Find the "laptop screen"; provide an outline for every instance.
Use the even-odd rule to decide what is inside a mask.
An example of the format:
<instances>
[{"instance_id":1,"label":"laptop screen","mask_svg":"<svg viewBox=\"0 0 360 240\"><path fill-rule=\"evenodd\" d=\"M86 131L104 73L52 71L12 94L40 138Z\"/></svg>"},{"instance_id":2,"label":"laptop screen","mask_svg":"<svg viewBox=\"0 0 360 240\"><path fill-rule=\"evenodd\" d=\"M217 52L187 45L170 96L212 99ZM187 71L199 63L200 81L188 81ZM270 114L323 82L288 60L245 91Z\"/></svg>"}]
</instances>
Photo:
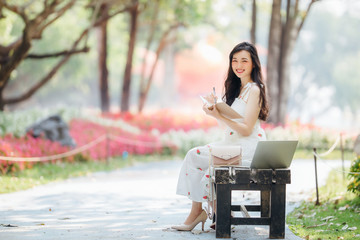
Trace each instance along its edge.
<instances>
[{"instance_id":1,"label":"laptop screen","mask_svg":"<svg viewBox=\"0 0 360 240\"><path fill-rule=\"evenodd\" d=\"M289 168L293 158L298 142L297 140L288 140L286 141L260 141L258 142L250 168L259 169L272 169L285 168Z\"/></svg>"}]
</instances>

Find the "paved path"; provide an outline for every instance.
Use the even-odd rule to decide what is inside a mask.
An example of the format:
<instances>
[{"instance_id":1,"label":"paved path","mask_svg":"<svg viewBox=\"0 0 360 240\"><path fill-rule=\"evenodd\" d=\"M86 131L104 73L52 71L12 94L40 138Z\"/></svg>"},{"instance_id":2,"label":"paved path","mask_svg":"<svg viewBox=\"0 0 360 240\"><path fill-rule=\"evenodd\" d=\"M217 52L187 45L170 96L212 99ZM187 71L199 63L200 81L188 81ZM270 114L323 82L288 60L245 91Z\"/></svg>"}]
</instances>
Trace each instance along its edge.
<instances>
[{"instance_id":1,"label":"paved path","mask_svg":"<svg viewBox=\"0 0 360 240\"><path fill-rule=\"evenodd\" d=\"M190 202L184 197L175 195L175 190L178 174L181 164L181 160L174 160L139 165L107 173L96 173L89 176L71 179L61 182L48 184L24 191L0 195L0 240L54 240L58 239L75 240L82 240L119 239L123 240L142 239L215 239L215 231L209 229L210 221L208 220L205 225L206 232L195 231L195 233L171 231L170 226L181 223L190 209ZM313 160L294 160L292 164L292 184L288 185L287 192L287 212L291 211L301 200L309 197L309 193L315 187ZM268 226L235 226L232 233L233 239L268 239ZM258 193L252 192L244 196L239 193L234 195L234 201L245 201L249 203L255 202ZM319 167L319 180L322 185L331 167L320 162ZM286 227L286 239L292 240L299 239L290 230ZM332 166L339 166L340 161L331 162ZM201 230L200 223L195 229Z\"/></svg>"}]
</instances>

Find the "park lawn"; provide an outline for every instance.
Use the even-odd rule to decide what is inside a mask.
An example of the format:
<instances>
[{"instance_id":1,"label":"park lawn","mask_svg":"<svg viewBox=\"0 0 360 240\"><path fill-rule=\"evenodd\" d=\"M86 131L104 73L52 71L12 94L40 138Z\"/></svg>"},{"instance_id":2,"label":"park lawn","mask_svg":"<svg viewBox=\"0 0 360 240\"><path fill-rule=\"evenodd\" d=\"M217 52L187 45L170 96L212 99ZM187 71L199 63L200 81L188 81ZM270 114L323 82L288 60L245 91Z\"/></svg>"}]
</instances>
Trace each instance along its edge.
<instances>
[{"instance_id":1,"label":"park lawn","mask_svg":"<svg viewBox=\"0 0 360 240\"><path fill-rule=\"evenodd\" d=\"M360 239L360 197L352 193L345 191L349 180L345 179L342 179L342 173L336 171L332 171L329 176L326 185L320 188L319 191L320 205L315 205L316 196L312 201L300 204L302 205L287 215L286 221L292 231L297 235L304 239L313 240L338 239Z\"/></svg>"},{"instance_id":2,"label":"park lawn","mask_svg":"<svg viewBox=\"0 0 360 240\"><path fill-rule=\"evenodd\" d=\"M312 159L314 158L313 151L312 149L297 149L295 152L293 159ZM341 159L342 154L340 149L336 149L333 151L325 157L323 158L324 160ZM352 159L354 158L354 154L353 151L344 151L344 158L345 160ZM325 152L329 149L319 149L318 148L317 153L320 154Z\"/></svg>"},{"instance_id":3,"label":"park lawn","mask_svg":"<svg viewBox=\"0 0 360 240\"><path fill-rule=\"evenodd\" d=\"M173 159L176 157L169 155L130 155L125 159L121 157L112 158L107 161L87 161L65 162L60 161L56 163L42 164L37 164L33 166L33 168L13 173L9 173L4 175L0 175L0 194L14 192L31 188L40 185L52 182L64 180L69 178L89 175L94 172L109 171L133 165L139 162L149 162Z\"/></svg>"}]
</instances>

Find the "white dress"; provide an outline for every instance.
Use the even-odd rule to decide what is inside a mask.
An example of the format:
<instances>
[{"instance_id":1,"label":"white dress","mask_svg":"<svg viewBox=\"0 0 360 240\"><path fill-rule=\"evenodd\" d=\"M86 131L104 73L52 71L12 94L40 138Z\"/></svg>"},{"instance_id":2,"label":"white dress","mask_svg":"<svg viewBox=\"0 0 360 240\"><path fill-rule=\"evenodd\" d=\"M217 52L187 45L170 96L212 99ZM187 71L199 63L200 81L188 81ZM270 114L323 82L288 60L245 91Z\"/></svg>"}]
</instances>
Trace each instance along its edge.
<instances>
[{"instance_id":1,"label":"white dress","mask_svg":"<svg viewBox=\"0 0 360 240\"><path fill-rule=\"evenodd\" d=\"M206 202L211 195L209 193L209 179L210 175L209 166L209 145L196 147L187 152L180 171L176 194L186 196L193 201L200 202ZM258 140L266 140L265 133L261 127L259 119L258 119L250 136L245 137L228 127L226 128L223 140L212 144L217 144L240 145L242 148L242 166L250 166ZM231 107L241 115L244 116L251 87L257 83L247 83L241 95L232 103Z\"/></svg>"}]
</instances>

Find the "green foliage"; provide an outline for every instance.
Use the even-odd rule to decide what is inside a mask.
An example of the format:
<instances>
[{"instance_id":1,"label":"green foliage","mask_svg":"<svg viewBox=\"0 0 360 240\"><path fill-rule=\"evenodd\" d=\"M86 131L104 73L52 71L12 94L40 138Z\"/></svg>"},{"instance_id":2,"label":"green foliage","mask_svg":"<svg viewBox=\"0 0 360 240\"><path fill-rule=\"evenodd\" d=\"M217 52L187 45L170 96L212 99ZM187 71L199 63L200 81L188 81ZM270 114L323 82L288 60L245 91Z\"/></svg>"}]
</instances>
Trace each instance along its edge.
<instances>
[{"instance_id":1,"label":"green foliage","mask_svg":"<svg viewBox=\"0 0 360 240\"><path fill-rule=\"evenodd\" d=\"M78 106L85 105L96 104L98 99L94 98L93 89L97 87L96 74L96 47L94 47L94 38L90 37L87 46L94 50L94 54L81 53L71 57L69 61L58 71L56 75L29 100L27 100L27 108L37 105L52 107L56 105L74 105ZM90 25L89 19L90 13L89 9L85 7L87 3L83 1L79 1L61 17L47 27L39 39L33 40L30 54L50 54L69 50L75 40L79 37L81 32ZM13 71L9 82L4 91L4 97L9 98L23 94L32 86L39 82L63 57L53 57L55 58L34 59L28 58L21 62L19 66ZM4 9L5 18L0 20L0 31L2 36L0 44L5 46L10 43L21 37L24 26L22 19L17 15ZM12 1L10 3L20 7L28 3L32 3L26 7L26 13L33 14L38 13L43 10L44 5L43 1ZM78 50L85 46L85 42L79 43ZM61 2L60 6L70 2L67 0ZM18 107L19 104L10 106Z\"/></svg>"},{"instance_id":2,"label":"green foliage","mask_svg":"<svg viewBox=\"0 0 360 240\"><path fill-rule=\"evenodd\" d=\"M357 239L360 235L360 230L358 226L360 226L360 207L347 201L341 201L338 203L332 202L328 202L319 206L314 205L314 203L304 203L297 209L287 216L287 222L290 226L289 227L295 234L305 239L311 240L324 239L350 239L355 237Z\"/></svg>"},{"instance_id":3,"label":"green foliage","mask_svg":"<svg viewBox=\"0 0 360 240\"><path fill-rule=\"evenodd\" d=\"M355 195L349 192L346 192L346 187L347 181L342 180L342 173L334 171L332 171L329 175L325 186L323 186L319 189L320 201L321 205L317 207L314 203L314 199L312 202L306 202L287 215L286 221L292 231L297 235L305 239L313 240L322 239L348 239L360 237L360 212L359 198Z\"/></svg>"},{"instance_id":4,"label":"green foliage","mask_svg":"<svg viewBox=\"0 0 360 240\"><path fill-rule=\"evenodd\" d=\"M348 174L348 178L350 179L350 182L348 186L347 187L348 191L352 192L360 196L360 157L359 157L353 161L351 166L350 168L350 172L353 172ZM358 174L353 174L353 173L357 173Z\"/></svg>"},{"instance_id":5,"label":"green foliage","mask_svg":"<svg viewBox=\"0 0 360 240\"><path fill-rule=\"evenodd\" d=\"M24 27L24 23L18 19L16 15L14 13L4 10L4 12L3 12L6 17L0 20L0 42L5 45L7 45L16 40L18 35L23 28Z\"/></svg>"}]
</instances>

